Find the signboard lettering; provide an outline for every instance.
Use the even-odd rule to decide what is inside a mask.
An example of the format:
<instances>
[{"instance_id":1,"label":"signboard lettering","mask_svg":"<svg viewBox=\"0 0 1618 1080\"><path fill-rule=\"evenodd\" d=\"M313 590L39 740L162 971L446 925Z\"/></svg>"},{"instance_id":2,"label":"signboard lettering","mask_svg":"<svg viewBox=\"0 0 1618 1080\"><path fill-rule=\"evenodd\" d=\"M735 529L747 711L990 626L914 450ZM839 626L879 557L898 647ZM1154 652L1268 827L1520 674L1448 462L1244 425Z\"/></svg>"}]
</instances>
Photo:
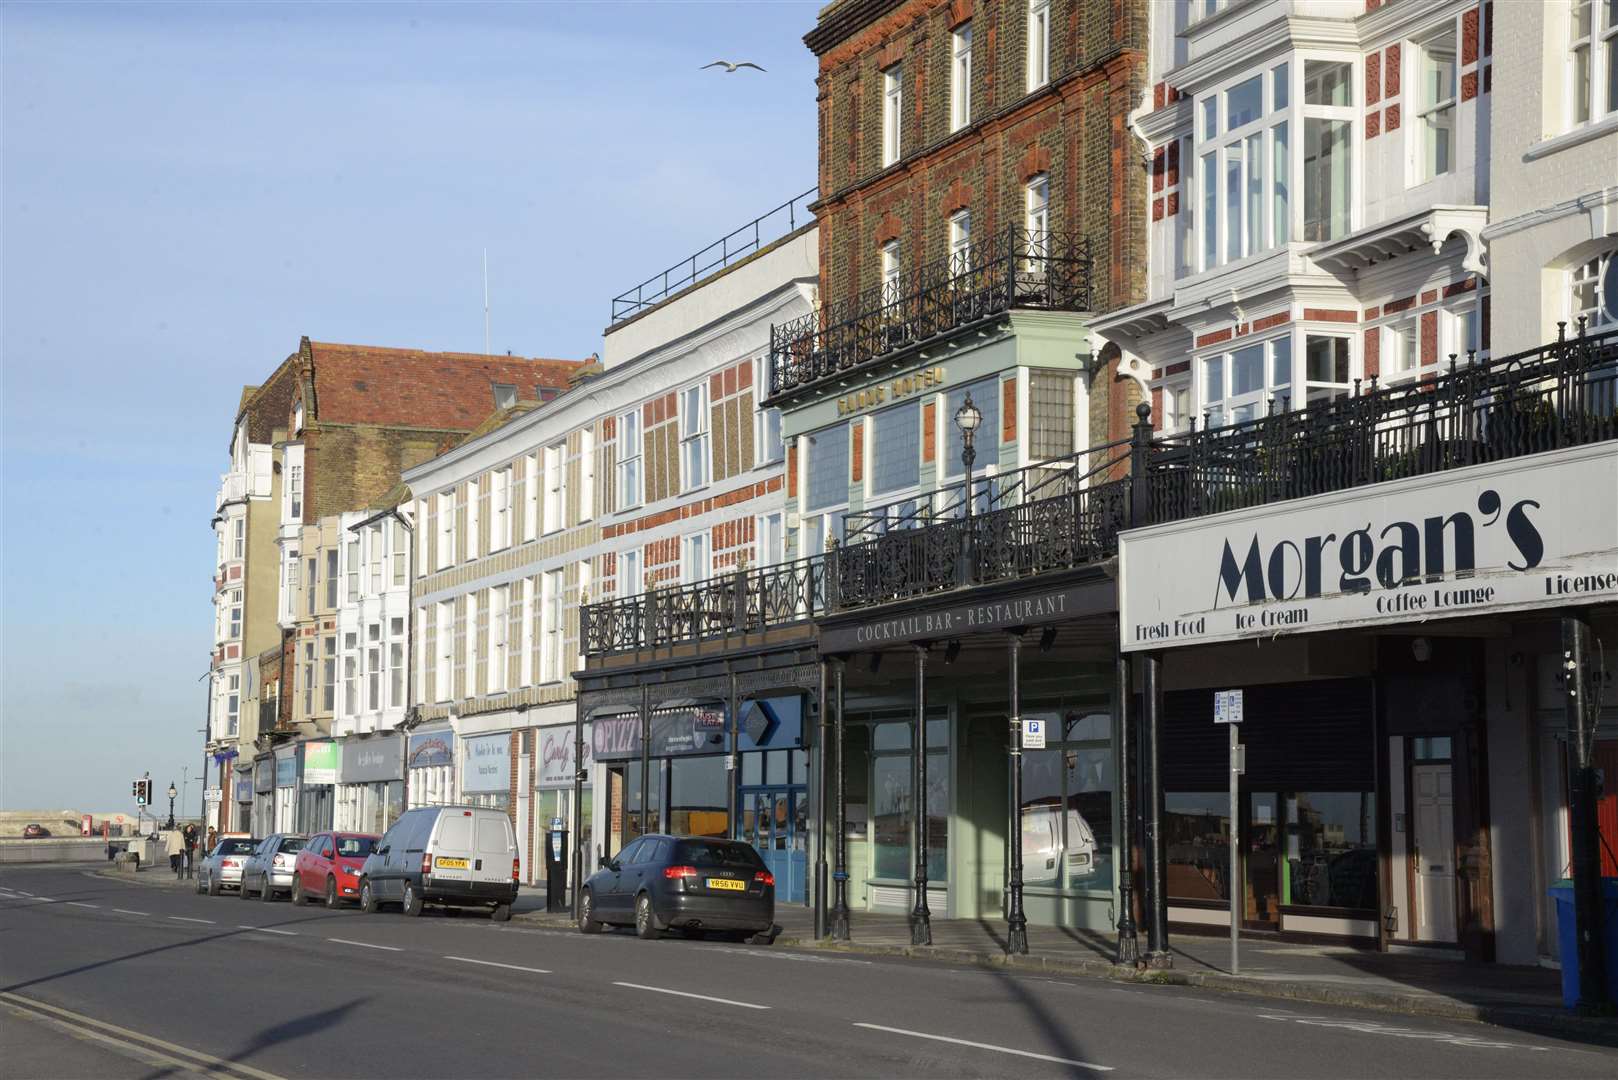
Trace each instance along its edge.
<instances>
[{"instance_id":1,"label":"signboard lettering","mask_svg":"<svg viewBox=\"0 0 1618 1080\"><path fill-rule=\"evenodd\" d=\"M944 367L927 368L858 390L837 399L837 410L840 417L879 406L891 400L897 400L942 385L945 377Z\"/></svg>"},{"instance_id":2,"label":"signboard lettering","mask_svg":"<svg viewBox=\"0 0 1618 1080\"><path fill-rule=\"evenodd\" d=\"M577 735L575 725L539 729L539 754L540 760L536 786L542 788L560 788L573 786L575 771L575 742ZM587 722L584 727L584 744L587 769L593 761L593 726Z\"/></svg>"},{"instance_id":3,"label":"signboard lettering","mask_svg":"<svg viewBox=\"0 0 1618 1080\"><path fill-rule=\"evenodd\" d=\"M595 758L599 760L619 760L640 756L640 723L638 715L629 714L609 717L599 717L593 721L592 745Z\"/></svg>"},{"instance_id":4,"label":"signboard lettering","mask_svg":"<svg viewBox=\"0 0 1618 1080\"><path fill-rule=\"evenodd\" d=\"M875 646L947 638L1014 627L1039 625L1113 610L1115 591L1112 580L1104 580L1053 590L1045 590L1012 598L946 607L929 611L858 623L821 627L820 646L825 651L869 649Z\"/></svg>"},{"instance_id":5,"label":"signboard lettering","mask_svg":"<svg viewBox=\"0 0 1618 1080\"><path fill-rule=\"evenodd\" d=\"M460 741L462 753L462 791L477 793L508 791L511 778L509 754L510 733L502 733L466 738Z\"/></svg>"}]
</instances>

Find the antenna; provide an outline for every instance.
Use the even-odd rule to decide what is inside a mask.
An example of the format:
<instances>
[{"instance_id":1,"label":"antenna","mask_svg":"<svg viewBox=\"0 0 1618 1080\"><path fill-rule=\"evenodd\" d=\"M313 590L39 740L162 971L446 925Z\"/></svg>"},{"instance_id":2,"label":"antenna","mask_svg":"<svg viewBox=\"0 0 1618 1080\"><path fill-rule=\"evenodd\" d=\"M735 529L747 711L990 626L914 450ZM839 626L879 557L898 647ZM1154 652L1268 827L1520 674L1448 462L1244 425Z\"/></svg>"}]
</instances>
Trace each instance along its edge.
<instances>
[{"instance_id":1,"label":"antenna","mask_svg":"<svg viewBox=\"0 0 1618 1080\"><path fill-rule=\"evenodd\" d=\"M485 331L485 355L491 355L490 339L489 297L488 284L488 266L487 251L485 247L483 254L484 315Z\"/></svg>"}]
</instances>

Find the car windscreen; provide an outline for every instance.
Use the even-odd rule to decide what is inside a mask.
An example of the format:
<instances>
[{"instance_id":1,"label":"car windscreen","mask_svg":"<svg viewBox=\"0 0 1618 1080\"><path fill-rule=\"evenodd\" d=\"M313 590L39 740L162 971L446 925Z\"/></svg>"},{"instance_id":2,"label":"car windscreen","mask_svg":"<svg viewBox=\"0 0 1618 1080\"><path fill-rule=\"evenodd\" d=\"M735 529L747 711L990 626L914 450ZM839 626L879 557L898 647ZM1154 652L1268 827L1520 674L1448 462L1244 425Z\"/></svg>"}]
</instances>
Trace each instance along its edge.
<instances>
[{"instance_id":1,"label":"car windscreen","mask_svg":"<svg viewBox=\"0 0 1618 1080\"><path fill-rule=\"evenodd\" d=\"M218 855L249 854L255 850L259 842L248 838L231 838L221 841L218 850Z\"/></svg>"},{"instance_id":2,"label":"car windscreen","mask_svg":"<svg viewBox=\"0 0 1618 1080\"><path fill-rule=\"evenodd\" d=\"M278 853L287 854L298 852L304 848L308 842L306 838L283 838L277 848Z\"/></svg>"},{"instance_id":3,"label":"car windscreen","mask_svg":"<svg viewBox=\"0 0 1618 1080\"><path fill-rule=\"evenodd\" d=\"M747 870L755 869L763 865L761 858L750 845L738 842L682 840L677 843L673 860L675 864L692 866L700 868L717 868Z\"/></svg>"},{"instance_id":4,"label":"car windscreen","mask_svg":"<svg viewBox=\"0 0 1618 1080\"><path fill-rule=\"evenodd\" d=\"M340 857L348 857L363 858L371 853L376 842L370 837L338 837L336 843L336 854Z\"/></svg>"}]
</instances>

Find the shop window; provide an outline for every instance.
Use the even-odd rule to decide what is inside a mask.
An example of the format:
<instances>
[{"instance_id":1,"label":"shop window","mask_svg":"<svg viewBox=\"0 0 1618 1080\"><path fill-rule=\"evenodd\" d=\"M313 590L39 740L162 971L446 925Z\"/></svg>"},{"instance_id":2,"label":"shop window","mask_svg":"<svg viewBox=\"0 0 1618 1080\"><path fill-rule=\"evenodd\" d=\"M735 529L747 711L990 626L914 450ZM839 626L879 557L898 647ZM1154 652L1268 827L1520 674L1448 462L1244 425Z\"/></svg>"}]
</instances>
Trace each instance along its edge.
<instances>
[{"instance_id":1,"label":"shop window","mask_svg":"<svg viewBox=\"0 0 1618 1080\"><path fill-rule=\"evenodd\" d=\"M874 494L882 494L914 487L919 481L920 451L920 402L911 402L876 413L872 420L872 490Z\"/></svg>"},{"instance_id":2,"label":"shop window","mask_svg":"<svg viewBox=\"0 0 1618 1080\"><path fill-rule=\"evenodd\" d=\"M1230 799L1228 792L1165 792L1164 835L1167 864L1165 890L1170 899L1229 902Z\"/></svg>"},{"instance_id":3,"label":"shop window","mask_svg":"<svg viewBox=\"0 0 1618 1080\"><path fill-rule=\"evenodd\" d=\"M873 844L873 877L894 880L908 880L914 877L914 857L912 847L914 800L911 743L912 720L880 723L872 727L871 807L871 829ZM931 717L927 723L928 787L926 806L927 874L931 881L943 882L947 878L948 778L948 739L947 720Z\"/></svg>"},{"instance_id":4,"label":"shop window","mask_svg":"<svg viewBox=\"0 0 1618 1080\"><path fill-rule=\"evenodd\" d=\"M722 754L672 758L669 762L669 832L684 836L728 837L730 831L727 783L729 777Z\"/></svg>"},{"instance_id":5,"label":"shop window","mask_svg":"<svg viewBox=\"0 0 1618 1080\"><path fill-rule=\"evenodd\" d=\"M1302 906L1372 910L1378 908L1375 795L1368 792L1302 793L1287 795L1287 880L1283 886L1283 903Z\"/></svg>"},{"instance_id":6,"label":"shop window","mask_svg":"<svg viewBox=\"0 0 1618 1080\"><path fill-rule=\"evenodd\" d=\"M1112 881L1113 768L1110 745L1111 717L1107 712L1070 711L1063 715L1058 737L1043 750L1024 751L1021 820L1025 885L1058 889L1111 889ZM1055 734L1057 714L1050 714L1046 728Z\"/></svg>"}]
</instances>

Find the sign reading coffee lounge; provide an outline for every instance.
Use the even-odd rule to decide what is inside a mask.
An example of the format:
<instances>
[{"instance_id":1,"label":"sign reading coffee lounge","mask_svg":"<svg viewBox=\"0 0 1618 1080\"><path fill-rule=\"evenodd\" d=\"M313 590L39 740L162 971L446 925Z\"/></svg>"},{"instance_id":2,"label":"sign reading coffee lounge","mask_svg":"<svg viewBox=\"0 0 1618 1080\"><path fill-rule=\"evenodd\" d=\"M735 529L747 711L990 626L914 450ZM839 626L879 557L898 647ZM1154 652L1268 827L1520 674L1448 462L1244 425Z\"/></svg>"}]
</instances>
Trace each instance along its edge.
<instances>
[{"instance_id":1,"label":"sign reading coffee lounge","mask_svg":"<svg viewBox=\"0 0 1618 1080\"><path fill-rule=\"evenodd\" d=\"M1338 493L1127 532L1120 535L1120 645L1128 651L1368 625L1404 623L1618 599L1618 446L1608 443L1375 485L1353 493Z\"/></svg>"},{"instance_id":2,"label":"sign reading coffee lounge","mask_svg":"<svg viewBox=\"0 0 1618 1080\"><path fill-rule=\"evenodd\" d=\"M1112 580L1103 580L900 614L841 625L822 626L820 633L820 647L823 652L870 651L911 642L943 640L1023 626L1039 626L1114 610L1114 586Z\"/></svg>"}]
</instances>

